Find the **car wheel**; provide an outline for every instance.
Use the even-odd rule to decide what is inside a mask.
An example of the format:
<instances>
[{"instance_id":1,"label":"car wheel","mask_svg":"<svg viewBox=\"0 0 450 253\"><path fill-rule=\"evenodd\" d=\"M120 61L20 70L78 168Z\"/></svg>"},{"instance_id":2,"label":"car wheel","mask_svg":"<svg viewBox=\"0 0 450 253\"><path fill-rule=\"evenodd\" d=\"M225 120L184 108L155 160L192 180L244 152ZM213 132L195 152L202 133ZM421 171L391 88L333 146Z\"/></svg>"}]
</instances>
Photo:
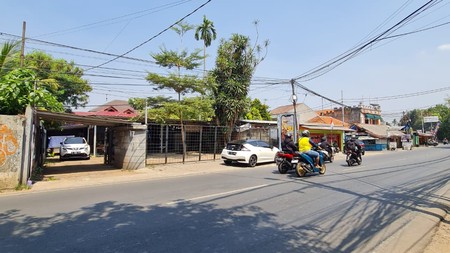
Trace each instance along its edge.
<instances>
[{"instance_id":1,"label":"car wheel","mask_svg":"<svg viewBox=\"0 0 450 253\"><path fill-rule=\"evenodd\" d=\"M232 161L228 160L224 160L224 163L227 165L231 165L232 163Z\"/></svg>"},{"instance_id":2,"label":"car wheel","mask_svg":"<svg viewBox=\"0 0 450 253\"><path fill-rule=\"evenodd\" d=\"M257 159L256 155L252 155L249 160L249 166L251 167L255 167L257 163Z\"/></svg>"}]
</instances>

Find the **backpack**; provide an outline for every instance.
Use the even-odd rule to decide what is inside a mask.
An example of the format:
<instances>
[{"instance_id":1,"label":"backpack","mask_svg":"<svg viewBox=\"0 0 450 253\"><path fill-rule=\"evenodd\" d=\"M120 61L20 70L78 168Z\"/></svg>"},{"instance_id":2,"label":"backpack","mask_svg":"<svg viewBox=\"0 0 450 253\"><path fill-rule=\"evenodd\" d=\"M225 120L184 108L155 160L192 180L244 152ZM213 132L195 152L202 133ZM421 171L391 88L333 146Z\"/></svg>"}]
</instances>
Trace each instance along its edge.
<instances>
[{"instance_id":1,"label":"backpack","mask_svg":"<svg viewBox=\"0 0 450 253\"><path fill-rule=\"evenodd\" d=\"M346 146L347 148L347 150L355 150L356 146L355 142L353 141L349 141Z\"/></svg>"}]
</instances>

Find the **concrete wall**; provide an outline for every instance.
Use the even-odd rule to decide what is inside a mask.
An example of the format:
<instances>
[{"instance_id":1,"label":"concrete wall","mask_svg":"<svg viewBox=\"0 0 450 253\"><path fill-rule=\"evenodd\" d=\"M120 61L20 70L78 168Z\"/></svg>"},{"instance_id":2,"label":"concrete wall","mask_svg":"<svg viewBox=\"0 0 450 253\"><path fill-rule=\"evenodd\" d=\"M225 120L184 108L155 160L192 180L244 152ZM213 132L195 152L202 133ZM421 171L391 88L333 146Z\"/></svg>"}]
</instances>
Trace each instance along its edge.
<instances>
[{"instance_id":1,"label":"concrete wall","mask_svg":"<svg viewBox=\"0 0 450 253\"><path fill-rule=\"evenodd\" d=\"M133 126L120 127L116 127L113 129L114 133L113 140L113 157L113 162L114 166L120 168L128 170L132 170L136 169L145 168L146 154L146 133L147 127L144 125L131 125Z\"/></svg>"},{"instance_id":2,"label":"concrete wall","mask_svg":"<svg viewBox=\"0 0 450 253\"><path fill-rule=\"evenodd\" d=\"M18 116L0 115L0 190L15 188L19 183L22 171L22 160L25 148L24 147L24 142L26 118L25 116Z\"/></svg>"}]
</instances>

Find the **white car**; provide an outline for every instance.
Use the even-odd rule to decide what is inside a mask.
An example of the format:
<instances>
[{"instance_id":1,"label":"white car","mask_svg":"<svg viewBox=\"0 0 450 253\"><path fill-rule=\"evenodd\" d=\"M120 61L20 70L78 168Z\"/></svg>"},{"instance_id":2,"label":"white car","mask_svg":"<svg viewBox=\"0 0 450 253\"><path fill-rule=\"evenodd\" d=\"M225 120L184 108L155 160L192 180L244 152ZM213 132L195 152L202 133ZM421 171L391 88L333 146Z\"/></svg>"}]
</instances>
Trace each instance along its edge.
<instances>
[{"instance_id":1,"label":"white car","mask_svg":"<svg viewBox=\"0 0 450 253\"><path fill-rule=\"evenodd\" d=\"M60 160L62 160L66 158L79 158L90 159L90 147L85 138L81 137L68 137L64 139L64 141L60 143Z\"/></svg>"},{"instance_id":2,"label":"white car","mask_svg":"<svg viewBox=\"0 0 450 253\"><path fill-rule=\"evenodd\" d=\"M264 141L258 140L238 140L227 143L226 147L222 150L221 157L224 161L225 164L229 165L234 162L247 164L252 167L256 166L257 163L275 162L276 155L279 149L271 145Z\"/></svg>"}]
</instances>

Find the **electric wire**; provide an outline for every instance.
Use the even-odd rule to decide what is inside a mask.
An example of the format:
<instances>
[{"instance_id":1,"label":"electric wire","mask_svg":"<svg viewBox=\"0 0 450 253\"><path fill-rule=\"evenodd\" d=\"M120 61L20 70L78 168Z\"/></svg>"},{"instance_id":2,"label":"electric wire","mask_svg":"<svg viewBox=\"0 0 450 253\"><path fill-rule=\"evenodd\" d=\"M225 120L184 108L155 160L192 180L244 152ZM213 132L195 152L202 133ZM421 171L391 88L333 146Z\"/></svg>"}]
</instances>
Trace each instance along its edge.
<instances>
[{"instance_id":1,"label":"electric wire","mask_svg":"<svg viewBox=\"0 0 450 253\"><path fill-rule=\"evenodd\" d=\"M145 41L136 46L122 54L118 56L117 56L110 60L91 68L84 70L88 71L105 65L125 56L146 44L152 40L158 37L170 29L174 26L193 14L205 6L210 2L213 0L207 0L207 1L186 15L168 27L164 29L155 35L151 37Z\"/></svg>"}]
</instances>

